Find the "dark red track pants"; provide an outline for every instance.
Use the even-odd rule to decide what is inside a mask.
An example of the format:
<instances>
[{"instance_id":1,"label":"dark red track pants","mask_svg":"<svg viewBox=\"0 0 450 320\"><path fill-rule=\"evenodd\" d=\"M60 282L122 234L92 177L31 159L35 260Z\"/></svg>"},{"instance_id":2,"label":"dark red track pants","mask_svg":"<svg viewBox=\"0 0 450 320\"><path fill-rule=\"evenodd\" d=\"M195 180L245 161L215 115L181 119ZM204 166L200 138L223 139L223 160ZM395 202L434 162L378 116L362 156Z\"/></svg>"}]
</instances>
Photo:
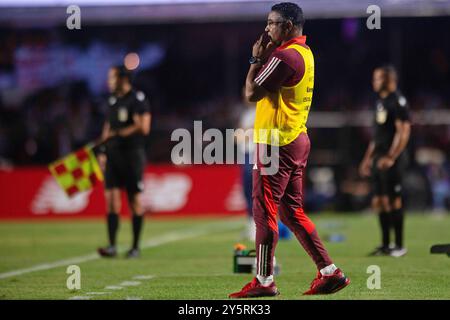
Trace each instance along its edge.
<instances>
[{"instance_id":1,"label":"dark red track pants","mask_svg":"<svg viewBox=\"0 0 450 320\"><path fill-rule=\"evenodd\" d=\"M261 150L266 146L258 145L256 152L256 166L253 171L253 214L256 226L257 275L268 276L273 274L273 261L274 253L278 240L278 233L277 212L281 220L295 235L303 247L313 260L319 270L333 263L332 262L318 235L314 225L303 211L303 191L302 187L303 177L310 149L310 142L307 133L302 133L292 143L278 148L276 155L279 161L278 170L275 174L263 175L268 165L263 165L260 159Z\"/></svg>"}]
</instances>

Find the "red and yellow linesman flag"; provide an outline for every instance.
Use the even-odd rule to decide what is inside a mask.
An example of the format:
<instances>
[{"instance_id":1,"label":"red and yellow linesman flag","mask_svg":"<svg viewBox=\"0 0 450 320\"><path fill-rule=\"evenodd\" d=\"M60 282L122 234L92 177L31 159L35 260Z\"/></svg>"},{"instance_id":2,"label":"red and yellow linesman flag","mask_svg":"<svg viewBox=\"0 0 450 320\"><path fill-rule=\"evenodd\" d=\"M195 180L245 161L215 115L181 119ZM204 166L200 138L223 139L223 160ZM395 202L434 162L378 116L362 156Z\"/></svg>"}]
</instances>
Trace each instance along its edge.
<instances>
[{"instance_id":1,"label":"red and yellow linesman flag","mask_svg":"<svg viewBox=\"0 0 450 320\"><path fill-rule=\"evenodd\" d=\"M77 193L91 189L94 185L100 181L103 181L103 175L93 150L93 144L89 144L84 147L70 154L65 157L54 162L49 165L49 169L51 173L55 178L58 183L70 198Z\"/></svg>"}]
</instances>

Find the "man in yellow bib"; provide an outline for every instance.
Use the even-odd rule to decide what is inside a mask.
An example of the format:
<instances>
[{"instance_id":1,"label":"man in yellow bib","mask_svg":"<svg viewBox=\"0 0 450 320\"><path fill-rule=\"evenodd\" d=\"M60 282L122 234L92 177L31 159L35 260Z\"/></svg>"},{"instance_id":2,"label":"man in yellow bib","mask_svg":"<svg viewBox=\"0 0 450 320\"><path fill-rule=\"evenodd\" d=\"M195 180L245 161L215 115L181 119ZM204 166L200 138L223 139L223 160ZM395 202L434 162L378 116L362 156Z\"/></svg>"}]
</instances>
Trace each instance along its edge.
<instances>
[{"instance_id":1,"label":"man in yellow bib","mask_svg":"<svg viewBox=\"0 0 450 320\"><path fill-rule=\"evenodd\" d=\"M256 160L253 172L253 212L256 228L257 274L255 278L238 292L230 294L230 298L242 298L268 296L274 296L279 294L273 278L273 257L278 238L277 213L281 220L294 234L317 266L318 274L305 294L327 294L336 292L347 286L351 282L332 262L317 233L315 226L303 211L303 194L302 181L310 149L310 143L307 133L306 124L312 100L314 81L314 58L311 50L306 44L306 36L302 35L304 20L302 9L294 3L282 3L272 6L265 32L253 46L250 68L246 80L246 97L251 101L257 102L254 130L254 141L257 145ZM263 146L277 148L278 166L276 172L269 173L267 163L261 159L260 151Z\"/></svg>"}]
</instances>

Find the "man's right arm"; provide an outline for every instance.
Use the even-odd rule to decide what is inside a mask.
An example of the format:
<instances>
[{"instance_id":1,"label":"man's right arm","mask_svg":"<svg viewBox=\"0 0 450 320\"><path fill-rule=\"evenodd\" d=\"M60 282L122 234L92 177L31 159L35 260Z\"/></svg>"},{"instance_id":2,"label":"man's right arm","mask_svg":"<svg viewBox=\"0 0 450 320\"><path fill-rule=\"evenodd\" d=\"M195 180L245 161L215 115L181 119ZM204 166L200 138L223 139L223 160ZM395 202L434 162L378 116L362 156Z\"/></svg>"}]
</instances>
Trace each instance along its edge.
<instances>
[{"instance_id":1,"label":"man's right arm","mask_svg":"<svg viewBox=\"0 0 450 320\"><path fill-rule=\"evenodd\" d=\"M98 153L98 161L100 166L103 172L105 170L107 158L106 157L106 148L105 143L111 136L111 132L110 125L108 121L106 121L103 126L101 136L99 140Z\"/></svg>"},{"instance_id":2,"label":"man's right arm","mask_svg":"<svg viewBox=\"0 0 450 320\"><path fill-rule=\"evenodd\" d=\"M110 124L108 121L106 121L103 126L101 137L100 139L101 143L103 143L107 141L110 137L111 133Z\"/></svg>"},{"instance_id":3,"label":"man's right arm","mask_svg":"<svg viewBox=\"0 0 450 320\"><path fill-rule=\"evenodd\" d=\"M370 176L370 169L371 163L373 159L373 155L375 147L375 145L374 141L371 141L365 153L363 160L362 160L359 168L359 172L361 176L366 177Z\"/></svg>"}]
</instances>

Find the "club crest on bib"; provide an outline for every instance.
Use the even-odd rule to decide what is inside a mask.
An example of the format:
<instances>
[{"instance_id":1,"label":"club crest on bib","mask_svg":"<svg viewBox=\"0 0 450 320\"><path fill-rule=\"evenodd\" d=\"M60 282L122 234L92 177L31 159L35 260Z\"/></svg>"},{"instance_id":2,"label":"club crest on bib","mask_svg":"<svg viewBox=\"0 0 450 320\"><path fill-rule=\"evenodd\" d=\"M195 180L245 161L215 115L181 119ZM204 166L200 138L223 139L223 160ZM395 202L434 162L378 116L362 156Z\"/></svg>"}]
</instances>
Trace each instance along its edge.
<instances>
[{"instance_id":1,"label":"club crest on bib","mask_svg":"<svg viewBox=\"0 0 450 320\"><path fill-rule=\"evenodd\" d=\"M377 103L376 118L376 122L379 124L383 124L386 122L387 118L387 111L381 103L379 103L378 105Z\"/></svg>"},{"instance_id":2,"label":"club crest on bib","mask_svg":"<svg viewBox=\"0 0 450 320\"><path fill-rule=\"evenodd\" d=\"M118 120L121 122L126 122L128 119L128 110L124 107L120 107L118 110Z\"/></svg>"}]
</instances>

